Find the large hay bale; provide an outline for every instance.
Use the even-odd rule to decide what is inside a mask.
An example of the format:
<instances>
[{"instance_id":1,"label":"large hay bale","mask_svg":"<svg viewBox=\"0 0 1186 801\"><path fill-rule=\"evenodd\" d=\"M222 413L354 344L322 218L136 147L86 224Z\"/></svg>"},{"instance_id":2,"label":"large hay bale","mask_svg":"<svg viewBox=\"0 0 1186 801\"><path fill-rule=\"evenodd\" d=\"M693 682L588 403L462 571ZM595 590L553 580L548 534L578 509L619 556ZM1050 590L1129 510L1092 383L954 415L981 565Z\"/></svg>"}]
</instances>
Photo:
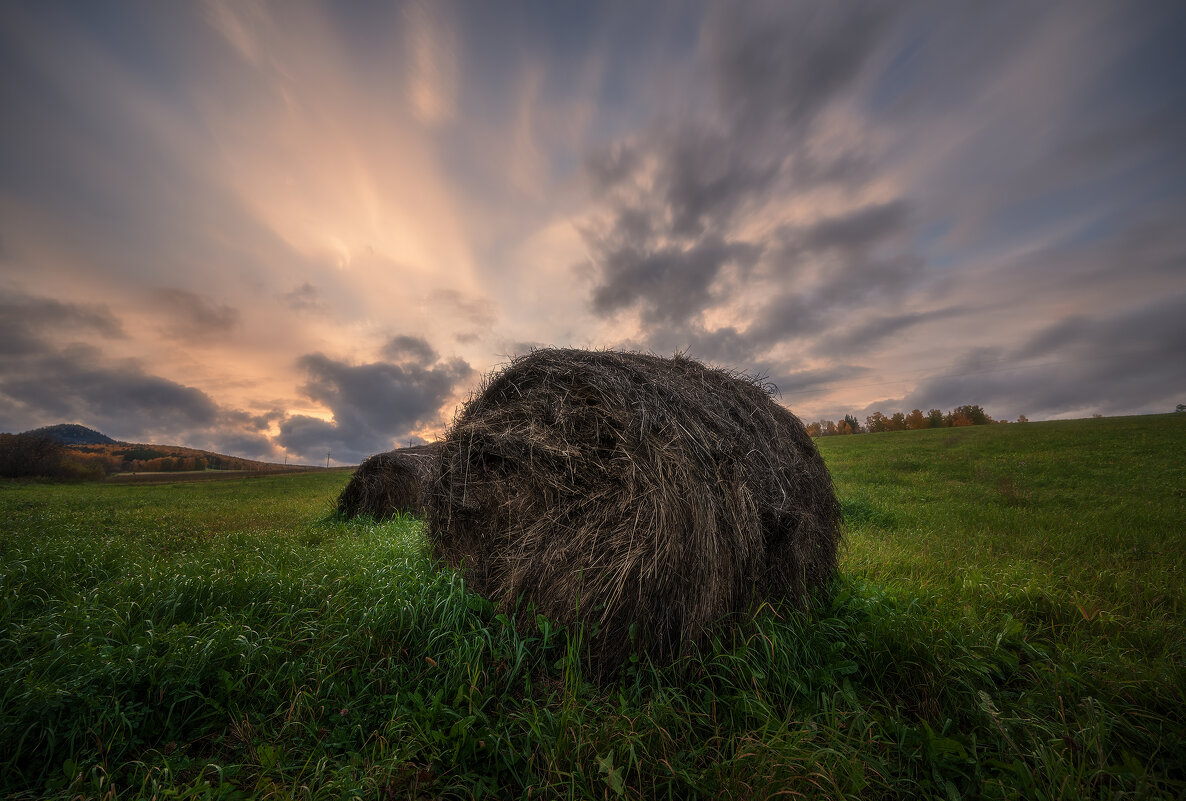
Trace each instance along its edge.
<instances>
[{"instance_id":1,"label":"large hay bale","mask_svg":"<svg viewBox=\"0 0 1186 801\"><path fill-rule=\"evenodd\" d=\"M400 513L425 514L425 484L435 478L440 458L440 443L404 448L371 456L359 466L338 498L338 509L347 519L362 514L371 516L376 520L386 520Z\"/></svg>"},{"instance_id":2,"label":"large hay bale","mask_svg":"<svg viewBox=\"0 0 1186 801\"><path fill-rule=\"evenodd\" d=\"M542 348L511 362L464 405L443 441L439 476L430 489L427 508L433 551L451 565L463 565L468 585L507 612L516 609L521 599L555 622L588 624L589 657L597 674L611 672L636 648L662 662L705 640L714 626L748 610L758 601L787 599L803 608L810 593L826 584L836 571L840 514L829 473L802 423L756 381L678 356L674 359L624 352Z\"/></svg>"}]
</instances>

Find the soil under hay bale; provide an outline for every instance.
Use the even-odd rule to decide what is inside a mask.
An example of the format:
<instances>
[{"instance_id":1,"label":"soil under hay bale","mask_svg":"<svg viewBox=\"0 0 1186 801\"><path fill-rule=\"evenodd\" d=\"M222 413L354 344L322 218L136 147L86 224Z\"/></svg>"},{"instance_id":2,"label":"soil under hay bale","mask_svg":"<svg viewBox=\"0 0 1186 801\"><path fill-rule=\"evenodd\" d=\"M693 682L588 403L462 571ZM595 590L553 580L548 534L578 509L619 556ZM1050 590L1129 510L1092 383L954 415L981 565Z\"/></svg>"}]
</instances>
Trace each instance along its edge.
<instances>
[{"instance_id":1,"label":"soil under hay bale","mask_svg":"<svg viewBox=\"0 0 1186 801\"><path fill-rule=\"evenodd\" d=\"M338 511L348 518L366 514L377 520L386 520L402 513L425 514L425 483L435 478L440 452L439 442L429 445L405 448L374 455L362 462L338 498Z\"/></svg>"},{"instance_id":2,"label":"soil under hay bale","mask_svg":"<svg viewBox=\"0 0 1186 801\"><path fill-rule=\"evenodd\" d=\"M518 359L488 380L459 413L443 441L439 477L429 488L428 517L433 550L449 564L463 566L469 586L508 613L524 601L554 622L585 622L590 665L597 675L612 673L635 649L663 662L706 640L715 625L726 625L760 601L788 600L802 609L809 595L829 583L837 568L840 512L828 471L802 423L756 381L681 357L670 359L624 352L542 348Z\"/></svg>"}]
</instances>

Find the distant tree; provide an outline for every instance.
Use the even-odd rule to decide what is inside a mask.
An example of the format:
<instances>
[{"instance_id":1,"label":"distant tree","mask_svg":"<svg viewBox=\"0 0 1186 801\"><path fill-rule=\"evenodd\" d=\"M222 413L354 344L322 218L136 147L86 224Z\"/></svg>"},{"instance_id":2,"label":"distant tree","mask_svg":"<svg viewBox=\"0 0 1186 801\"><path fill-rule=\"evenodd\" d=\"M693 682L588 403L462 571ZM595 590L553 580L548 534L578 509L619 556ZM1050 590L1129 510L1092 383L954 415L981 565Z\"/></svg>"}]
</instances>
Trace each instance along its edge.
<instances>
[{"instance_id":1,"label":"distant tree","mask_svg":"<svg viewBox=\"0 0 1186 801\"><path fill-rule=\"evenodd\" d=\"M906 416L901 412L895 412L891 417L889 422L890 430L895 431L902 431L907 429Z\"/></svg>"},{"instance_id":2,"label":"distant tree","mask_svg":"<svg viewBox=\"0 0 1186 801\"><path fill-rule=\"evenodd\" d=\"M890 430L890 420L884 414L879 411L875 411L874 413L866 418L866 430L870 433L877 433Z\"/></svg>"},{"instance_id":3,"label":"distant tree","mask_svg":"<svg viewBox=\"0 0 1186 801\"><path fill-rule=\"evenodd\" d=\"M1176 409L1175 407L1175 412L1182 413L1186 412L1186 404L1177 404Z\"/></svg>"},{"instance_id":4,"label":"distant tree","mask_svg":"<svg viewBox=\"0 0 1186 801\"><path fill-rule=\"evenodd\" d=\"M65 454L63 446L50 437L35 433L11 434L0 435L0 477L54 477L60 474Z\"/></svg>"},{"instance_id":5,"label":"distant tree","mask_svg":"<svg viewBox=\"0 0 1186 801\"><path fill-rule=\"evenodd\" d=\"M811 437L816 438L820 437L822 434L822 427L819 421L807 424L806 427L807 432Z\"/></svg>"},{"instance_id":6,"label":"distant tree","mask_svg":"<svg viewBox=\"0 0 1186 801\"><path fill-rule=\"evenodd\" d=\"M820 423L822 432L821 436L829 436L836 435L839 433L837 425L834 421L828 420L822 420Z\"/></svg>"},{"instance_id":7,"label":"distant tree","mask_svg":"<svg viewBox=\"0 0 1186 801\"><path fill-rule=\"evenodd\" d=\"M860 424L856 417L850 414L846 414L844 420L844 421L848 426L849 432L854 434L863 432Z\"/></svg>"},{"instance_id":8,"label":"distant tree","mask_svg":"<svg viewBox=\"0 0 1186 801\"><path fill-rule=\"evenodd\" d=\"M928 413L928 423L930 428L939 428L946 425L945 417L942 411L938 409L931 409Z\"/></svg>"},{"instance_id":9,"label":"distant tree","mask_svg":"<svg viewBox=\"0 0 1186 801\"><path fill-rule=\"evenodd\" d=\"M1017 418L1016 422L1021 423L1026 423L1030 420L1023 414L1019 414Z\"/></svg>"},{"instance_id":10,"label":"distant tree","mask_svg":"<svg viewBox=\"0 0 1186 801\"><path fill-rule=\"evenodd\" d=\"M837 433L841 435L845 435L854 433L847 419L844 419L837 424Z\"/></svg>"},{"instance_id":11,"label":"distant tree","mask_svg":"<svg viewBox=\"0 0 1186 801\"><path fill-rule=\"evenodd\" d=\"M910 412L906 417L906 425L909 430L918 430L928 427L928 421L926 416L917 408Z\"/></svg>"},{"instance_id":12,"label":"distant tree","mask_svg":"<svg viewBox=\"0 0 1186 801\"><path fill-rule=\"evenodd\" d=\"M979 405L962 405L955 408L951 414L953 418L960 417L967 419L971 425L982 425L992 423L992 420Z\"/></svg>"}]
</instances>

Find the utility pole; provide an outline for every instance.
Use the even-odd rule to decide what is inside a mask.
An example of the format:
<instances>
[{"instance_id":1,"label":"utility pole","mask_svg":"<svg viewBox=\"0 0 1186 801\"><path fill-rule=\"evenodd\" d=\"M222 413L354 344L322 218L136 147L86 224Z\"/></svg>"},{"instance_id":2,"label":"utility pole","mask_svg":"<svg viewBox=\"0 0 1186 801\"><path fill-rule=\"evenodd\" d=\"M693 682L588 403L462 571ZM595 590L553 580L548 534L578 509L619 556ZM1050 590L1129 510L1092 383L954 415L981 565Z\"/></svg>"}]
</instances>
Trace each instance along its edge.
<instances>
[{"instance_id":1,"label":"utility pole","mask_svg":"<svg viewBox=\"0 0 1186 801\"><path fill-rule=\"evenodd\" d=\"M327 470L329 467L331 452L327 451L326 468Z\"/></svg>"}]
</instances>

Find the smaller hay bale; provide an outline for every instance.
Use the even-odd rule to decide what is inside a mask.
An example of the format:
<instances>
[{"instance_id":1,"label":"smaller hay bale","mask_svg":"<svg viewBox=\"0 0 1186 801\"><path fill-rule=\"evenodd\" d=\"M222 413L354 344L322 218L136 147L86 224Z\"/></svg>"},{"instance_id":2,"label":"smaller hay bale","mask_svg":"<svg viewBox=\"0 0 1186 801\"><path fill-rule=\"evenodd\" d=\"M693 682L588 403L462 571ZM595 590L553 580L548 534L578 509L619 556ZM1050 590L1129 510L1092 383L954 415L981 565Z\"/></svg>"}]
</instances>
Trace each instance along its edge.
<instances>
[{"instance_id":1,"label":"smaller hay bale","mask_svg":"<svg viewBox=\"0 0 1186 801\"><path fill-rule=\"evenodd\" d=\"M371 456L361 464L339 496L337 507L340 513L349 519L359 515L368 515L377 520L386 520L402 513L421 515L425 513L425 485L434 479L439 466L441 449L439 443L399 449Z\"/></svg>"}]
</instances>

